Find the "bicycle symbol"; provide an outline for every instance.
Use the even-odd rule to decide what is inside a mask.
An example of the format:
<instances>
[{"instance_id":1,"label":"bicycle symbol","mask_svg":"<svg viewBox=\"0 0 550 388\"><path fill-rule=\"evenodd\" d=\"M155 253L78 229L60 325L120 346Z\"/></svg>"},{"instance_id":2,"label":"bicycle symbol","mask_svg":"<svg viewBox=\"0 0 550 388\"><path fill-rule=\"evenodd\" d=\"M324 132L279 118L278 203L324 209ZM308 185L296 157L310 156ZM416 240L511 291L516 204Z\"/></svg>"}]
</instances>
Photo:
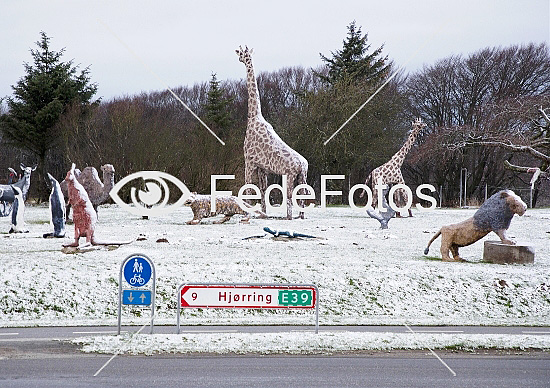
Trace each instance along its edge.
<instances>
[{"instance_id":1,"label":"bicycle symbol","mask_svg":"<svg viewBox=\"0 0 550 388\"><path fill-rule=\"evenodd\" d=\"M134 274L134 275L129 281L129 282L131 285L135 285L136 283L141 286L141 285L145 284L145 279L142 278L140 274Z\"/></svg>"},{"instance_id":2,"label":"bicycle symbol","mask_svg":"<svg viewBox=\"0 0 550 388\"><path fill-rule=\"evenodd\" d=\"M151 263L148 258L142 257L138 257L136 254L127 258L121 271L123 272L124 279L129 286L136 287L141 287L146 285L149 281L153 273L153 268Z\"/></svg>"}]
</instances>

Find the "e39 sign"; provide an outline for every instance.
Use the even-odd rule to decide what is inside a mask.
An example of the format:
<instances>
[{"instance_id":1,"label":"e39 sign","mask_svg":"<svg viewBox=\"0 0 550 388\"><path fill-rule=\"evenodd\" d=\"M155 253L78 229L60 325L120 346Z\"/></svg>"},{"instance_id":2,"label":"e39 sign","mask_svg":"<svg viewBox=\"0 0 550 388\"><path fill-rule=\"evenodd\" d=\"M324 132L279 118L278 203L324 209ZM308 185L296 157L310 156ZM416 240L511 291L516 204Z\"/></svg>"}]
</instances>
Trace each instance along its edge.
<instances>
[{"instance_id":1,"label":"e39 sign","mask_svg":"<svg viewBox=\"0 0 550 388\"><path fill-rule=\"evenodd\" d=\"M319 324L318 313L319 308L317 286L310 284L243 284L185 283L180 285L178 289L177 320L177 332L180 333L180 320L181 308L227 308L234 309L238 308L259 309L315 309L315 332L318 333Z\"/></svg>"},{"instance_id":2,"label":"e39 sign","mask_svg":"<svg viewBox=\"0 0 550 388\"><path fill-rule=\"evenodd\" d=\"M181 300L181 307L186 308L251 308L255 309L298 308L314 308L316 301L316 289L312 286L276 285L186 285L180 290Z\"/></svg>"}]
</instances>

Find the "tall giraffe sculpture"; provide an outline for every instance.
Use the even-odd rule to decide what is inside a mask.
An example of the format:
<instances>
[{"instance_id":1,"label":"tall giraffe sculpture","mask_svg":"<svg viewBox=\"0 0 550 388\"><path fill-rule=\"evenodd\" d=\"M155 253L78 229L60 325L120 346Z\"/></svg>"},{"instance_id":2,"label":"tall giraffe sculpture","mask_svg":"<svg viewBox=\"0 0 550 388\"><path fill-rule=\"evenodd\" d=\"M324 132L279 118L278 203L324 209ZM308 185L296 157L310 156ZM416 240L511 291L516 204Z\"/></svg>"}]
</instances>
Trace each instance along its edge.
<instances>
[{"instance_id":1,"label":"tall giraffe sculpture","mask_svg":"<svg viewBox=\"0 0 550 388\"><path fill-rule=\"evenodd\" d=\"M405 143L403 145L398 152L395 153L390 160L372 171L367 178L365 183L367 186L370 182L374 193L374 187L379 181L381 178L382 183L387 185L406 184L402 175L401 168L405 158L415 141L417 136L426 126L419 117L412 124L412 128ZM406 202L408 198L406 193L403 189L399 189L395 192L398 193L402 200ZM411 210L409 207L409 216L413 216ZM364 191L361 195L361 198L364 194Z\"/></svg>"},{"instance_id":2,"label":"tall giraffe sculpture","mask_svg":"<svg viewBox=\"0 0 550 388\"><path fill-rule=\"evenodd\" d=\"M265 192L267 188L267 174L286 175L287 179L287 219L292 219L292 192L295 186L306 183L308 164L307 160L283 141L277 134L272 127L262 116L259 94L252 61L252 49L239 47L236 51L240 61L245 64L247 76L248 104L248 115L247 128L244 142L245 184L255 184L260 188L262 211L266 213L266 205ZM304 218L304 212L300 211L300 218Z\"/></svg>"}]
</instances>

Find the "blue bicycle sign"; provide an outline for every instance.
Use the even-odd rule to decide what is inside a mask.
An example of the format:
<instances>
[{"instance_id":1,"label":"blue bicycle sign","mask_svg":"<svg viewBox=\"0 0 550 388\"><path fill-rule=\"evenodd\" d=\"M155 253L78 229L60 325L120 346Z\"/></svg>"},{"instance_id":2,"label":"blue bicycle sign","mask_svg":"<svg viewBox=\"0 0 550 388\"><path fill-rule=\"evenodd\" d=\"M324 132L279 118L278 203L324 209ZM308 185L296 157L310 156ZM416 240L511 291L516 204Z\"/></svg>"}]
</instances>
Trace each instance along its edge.
<instances>
[{"instance_id":1,"label":"blue bicycle sign","mask_svg":"<svg viewBox=\"0 0 550 388\"><path fill-rule=\"evenodd\" d=\"M118 306L118 332L119 336L121 332L122 316L122 309L123 305L130 305L132 308L150 306L151 312L151 335L153 332L153 325L155 306L156 274L155 267L152 260L144 254L135 253L125 258L120 267L119 275Z\"/></svg>"},{"instance_id":2,"label":"blue bicycle sign","mask_svg":"<svg viewBox=\"0 0 550 388\"><path fill-rule=\"evenodd\" d=\"M141 256L135 256L128 258L125 264L123 270L125 281L130 285L134 287L141 287L146 285L149 281L151 277L152 271L151 263L145 258Z\"/></svg>"}]
</instances>

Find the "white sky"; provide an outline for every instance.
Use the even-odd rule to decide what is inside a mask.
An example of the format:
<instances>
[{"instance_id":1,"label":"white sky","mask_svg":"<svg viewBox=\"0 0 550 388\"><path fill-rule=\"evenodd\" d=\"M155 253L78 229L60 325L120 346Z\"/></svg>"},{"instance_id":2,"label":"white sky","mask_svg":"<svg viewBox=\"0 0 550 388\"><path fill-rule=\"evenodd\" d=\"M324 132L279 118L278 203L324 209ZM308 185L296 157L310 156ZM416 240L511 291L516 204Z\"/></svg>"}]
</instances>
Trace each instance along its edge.
<instances>
[{"instance_id":1,"label":"white sky","mask_svg":"<svg viewBox=\"0 0 550 388\"><path fill-rule=\"evenodd\" d=\"M13 94L11 88L24 74L23 62L33 62L29 50L35 48L41 30L51 37L51 48L58 52L63 46L66 50L63 60L72 60L82 68L90 66L92 81L99 84L98 96L106 99L148 91L209 81L212 72L216 72L219 80L244 78L245 70L234 51L239 45L254 47L256 71L272 71L287 66L315 67L321 64L319 53L327 54L341 47L347 31L346 26L353 20L368 34L372 49L385 44L384 54L408 71L413 71L453 54L468 54L488 46L503 46L532 42L541 43L550 41L550 9L548 0L466 0L456 1L428 0L408 0L378 1L364 0L302 1L297 0L259 1L198 1L172 0L145 1L141 0L121 1L3 0L0 6L0 51L2 55L0 78L0 97ZM159 81L123 44L121 40L164 81Z\"/></svg>"}]
</instances>

